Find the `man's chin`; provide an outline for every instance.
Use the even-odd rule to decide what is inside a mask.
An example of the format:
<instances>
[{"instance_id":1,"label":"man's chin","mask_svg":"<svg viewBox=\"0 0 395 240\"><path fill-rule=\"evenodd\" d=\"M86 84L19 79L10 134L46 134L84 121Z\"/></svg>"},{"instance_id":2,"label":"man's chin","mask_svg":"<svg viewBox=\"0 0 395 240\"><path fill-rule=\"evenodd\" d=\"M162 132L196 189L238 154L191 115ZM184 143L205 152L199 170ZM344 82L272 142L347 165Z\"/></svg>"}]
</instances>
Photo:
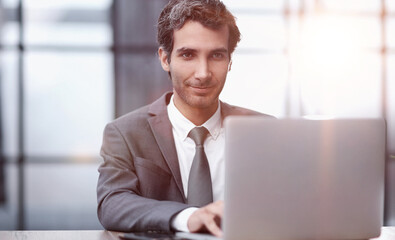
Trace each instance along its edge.
<instances>
[{"instance_id":1,"label":"man's chin","mask_svg":"<svg viewBox=\"0 0 395 240\"><path fill-rule=\"evenodd\" d=\"M212 98L206 95L202 96L196 95L192 97L194 98L192 99L190 99L190 105L195 108L203 109L207 109L217 105L218 103L218 99L216 98Z\"/></svg>"}]
</instances>

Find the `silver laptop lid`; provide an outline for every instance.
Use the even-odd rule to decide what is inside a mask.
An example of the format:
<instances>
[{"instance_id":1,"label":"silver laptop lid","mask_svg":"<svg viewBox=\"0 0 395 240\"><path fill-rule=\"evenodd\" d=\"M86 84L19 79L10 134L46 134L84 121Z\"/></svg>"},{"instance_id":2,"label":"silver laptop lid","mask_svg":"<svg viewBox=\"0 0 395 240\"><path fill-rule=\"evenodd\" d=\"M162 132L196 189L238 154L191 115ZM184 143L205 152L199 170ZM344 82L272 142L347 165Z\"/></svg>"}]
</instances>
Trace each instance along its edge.
<instances>
[{"instance_id":1,"label":"silver laptop lid","mask_svg":"<svg viewBox=\"0 0 395 240\"><path fill-rule=\"evenodd\" d=\"M379 236L382 224L384 195L385 138L385 122L379 119L348 119L326 120L285 119L279 120L256 117L230 117L225 121L226 139L225 159L226 159L225 213L223 226L226 240L239 239L363 239Z\"/></svg>"}]
</instances>

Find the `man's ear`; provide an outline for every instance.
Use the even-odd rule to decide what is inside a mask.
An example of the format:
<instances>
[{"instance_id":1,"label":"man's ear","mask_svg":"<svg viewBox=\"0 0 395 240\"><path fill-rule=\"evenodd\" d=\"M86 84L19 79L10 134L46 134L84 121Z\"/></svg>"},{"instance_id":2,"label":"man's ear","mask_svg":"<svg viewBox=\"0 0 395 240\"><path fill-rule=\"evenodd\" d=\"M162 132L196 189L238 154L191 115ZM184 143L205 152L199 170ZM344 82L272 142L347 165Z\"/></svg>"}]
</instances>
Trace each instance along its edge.
<instances>
[{"instance_id":1,"label":"man's ear","mask_svg":"<svg viewBox=\"0 0 395 240\"><path fill-rule=\"evenodd\" d=\"M228 73L231 69L232 63L232 60L230 60L228 66Z\"/></svg>"},{"instance_id":2,"label":"man's ear","mask_svg":"<svg viewBox=\"0 0 395 240\"><path fill-rule=\"evenodd\" d=\"M168 55L165 50L161 47L158 49L158 53L161 64L162 67L165 71L170 72L170 68L168 60Z\"/></svg>"}]
</instances>

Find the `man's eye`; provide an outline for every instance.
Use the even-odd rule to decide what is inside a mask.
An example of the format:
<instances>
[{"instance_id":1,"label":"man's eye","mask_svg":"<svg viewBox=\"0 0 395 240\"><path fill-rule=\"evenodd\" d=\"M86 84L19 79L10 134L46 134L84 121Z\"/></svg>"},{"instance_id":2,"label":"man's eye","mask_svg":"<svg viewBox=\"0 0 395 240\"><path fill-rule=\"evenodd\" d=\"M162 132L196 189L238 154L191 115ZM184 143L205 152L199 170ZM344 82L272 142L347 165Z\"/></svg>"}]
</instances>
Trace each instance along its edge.
<instances>
[{"instance_id":1,"label":"man's eye","mask_svg":"<svg viewBox=\"0 0 395 240\"><path fill-rule=\"evenodd\" d=\"M221 53L214 53L213 56L214 59L221 59L225 56Z\"/></svg>"},{"instance_id":2,"label":"man's eye","mask_svg":"<svg viewBox=\"0 0 395 240\"><path fill-rule=\"evenodd\" d=\"M190 53L183 53L181 56L184 58L192 58L193 55Z\"/></svg>"}]
</instances>

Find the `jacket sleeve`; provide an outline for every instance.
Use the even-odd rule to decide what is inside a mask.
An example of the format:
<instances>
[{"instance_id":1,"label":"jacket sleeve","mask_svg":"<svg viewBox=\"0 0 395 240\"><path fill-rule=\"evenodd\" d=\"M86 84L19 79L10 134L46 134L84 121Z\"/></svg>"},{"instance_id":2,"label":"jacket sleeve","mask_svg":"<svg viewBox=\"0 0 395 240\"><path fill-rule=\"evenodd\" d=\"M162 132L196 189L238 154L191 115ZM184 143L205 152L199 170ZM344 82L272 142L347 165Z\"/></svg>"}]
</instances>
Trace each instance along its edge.
<instances>
[{"instance_id":1,"label":"jacket sleeve","mask_svg":"<svg viewBox=\"0 0 395 240\"><path fill-rule=\"evenodd\" d=\"M190 206L183 203L172 201L165 201L152 199L141 196L139 188L141 179L139 179L134 165L134 157L123 136L116 126L112 122L106 126L104 131L103 144L101 150L101 155L104 161L99 168L99 176L97 188L98 212L98 217L104 228L108 230L128 232L133 231L146 231L150 230L161 231L171 231L170 222L171 219L175 214Z\"/></svg>"}]
</instances>

